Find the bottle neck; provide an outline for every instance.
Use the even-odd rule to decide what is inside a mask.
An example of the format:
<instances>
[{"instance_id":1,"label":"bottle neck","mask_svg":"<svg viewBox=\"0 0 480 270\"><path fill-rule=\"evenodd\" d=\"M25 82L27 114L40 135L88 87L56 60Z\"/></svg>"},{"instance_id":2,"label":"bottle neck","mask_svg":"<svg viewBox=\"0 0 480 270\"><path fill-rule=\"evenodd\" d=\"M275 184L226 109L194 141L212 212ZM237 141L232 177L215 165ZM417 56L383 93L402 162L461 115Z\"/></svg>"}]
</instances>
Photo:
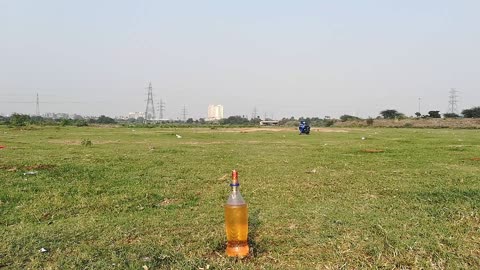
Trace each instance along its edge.
<instances>
[{"instance_id":1,"label":"bottle neck","mask_svg":"<svg viewBox=\"0 0 480 270\"><path fill-rule=\"evenodd\" d=\"M229 196L227 201L227 205L242 205L246 204L240 192L239 187L239 186L235 185L237 186L231 186L231 192Z\"/></svg>"}]
</instances>

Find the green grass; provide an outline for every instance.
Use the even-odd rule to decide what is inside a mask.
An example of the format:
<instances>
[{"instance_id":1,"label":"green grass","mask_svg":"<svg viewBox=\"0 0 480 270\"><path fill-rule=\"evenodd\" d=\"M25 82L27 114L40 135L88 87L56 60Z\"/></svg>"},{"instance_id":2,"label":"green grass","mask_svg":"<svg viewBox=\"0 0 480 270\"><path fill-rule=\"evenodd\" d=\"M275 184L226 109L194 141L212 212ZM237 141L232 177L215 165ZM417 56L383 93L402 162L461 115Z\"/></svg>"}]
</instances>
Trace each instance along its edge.
<instances>
[{"instance_id":1,"label":"green grass","mask_svg":"<svg viewBox=\"0 0 480 270\"><path fill-rule=\"evenodd\" d=\"M309 136L299 136L295 130L241 132L235 129L150 129L75 127L33 127L22 129L0 127L0 145L7 145L0 153L0 269L141 269L144 265L152 269L212 269L340 269L368 268L399 269L421 268L428 269L480 269L480 161L471 158L480 157L480 130L382 129L331 129L344 132L314 132ZM249 204L251 256L241 261L224 257L223 205L229 193L228 177L232 169L239 170L242 194ZM24 176L24 172L32 169L38 175ZM92 141L92 146L82 146L82 139ZM385 150L378 153L366 153L364 149ZM38 252L43 247L49 252Z\"/></svg>"}]
</instances>

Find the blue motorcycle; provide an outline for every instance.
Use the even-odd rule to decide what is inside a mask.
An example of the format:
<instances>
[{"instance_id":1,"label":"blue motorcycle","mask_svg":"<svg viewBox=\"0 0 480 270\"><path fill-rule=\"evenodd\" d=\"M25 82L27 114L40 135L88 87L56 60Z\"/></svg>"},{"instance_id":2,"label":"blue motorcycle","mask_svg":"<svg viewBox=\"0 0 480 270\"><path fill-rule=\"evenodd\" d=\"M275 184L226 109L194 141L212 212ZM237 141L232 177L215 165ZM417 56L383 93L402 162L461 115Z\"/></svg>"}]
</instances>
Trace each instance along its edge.
<instances>
[{"instance_id":1,"label":"blue motorcycle","mask_svg":"<svg viewBox=\"0 0 480 270\"><path fill-rule=\"evenodd\" d=\"M300 135L304 134L309 135L310 131L310 127L305 121L301 121L299 127L299 133L300 131L299 135Z\"/></svg>"}]
</instances>

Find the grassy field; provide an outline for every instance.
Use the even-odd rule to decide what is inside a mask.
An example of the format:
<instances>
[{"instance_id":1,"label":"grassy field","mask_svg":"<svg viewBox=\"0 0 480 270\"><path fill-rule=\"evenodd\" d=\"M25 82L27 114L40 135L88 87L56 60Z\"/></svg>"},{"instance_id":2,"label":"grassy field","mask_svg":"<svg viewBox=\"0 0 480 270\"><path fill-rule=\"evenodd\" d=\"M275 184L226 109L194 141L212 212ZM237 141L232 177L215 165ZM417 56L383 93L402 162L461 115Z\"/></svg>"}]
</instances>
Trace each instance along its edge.
<instances>
[{"instance_id":1,"label":"grassy field","mask_svg":"<svg viewBox=\"0 0 480 270\"><path fill-rule=\"evenodd\" d=\"M480 130L428 129L320 129L307 136L299 136L295 130L265 129L190 129L71 127L30 127L22 129L0 127L0 156L0 269L312 269L365 269L373 268L396 269L480 269ZM251 255L242 261L224 257L225 243L223 205L229 193L228 180L232 169L239 170L242 194L249 204ZM83 139L91 139L92 147L80 145ZM28 171L37 171L37 175L22 175Z\"/></svg>"}]
</instances>

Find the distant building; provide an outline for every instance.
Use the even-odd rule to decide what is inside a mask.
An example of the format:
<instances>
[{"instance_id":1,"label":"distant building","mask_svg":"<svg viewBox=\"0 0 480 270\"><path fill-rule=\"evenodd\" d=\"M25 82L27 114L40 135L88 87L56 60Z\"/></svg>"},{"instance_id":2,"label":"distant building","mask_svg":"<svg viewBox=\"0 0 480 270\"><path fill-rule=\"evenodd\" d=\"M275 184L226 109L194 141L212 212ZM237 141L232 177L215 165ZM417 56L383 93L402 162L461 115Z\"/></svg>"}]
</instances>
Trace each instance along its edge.
<instances>
[{"instance_id":1,"label":"distant building","mask_svg":"<svg viewBox=\"0 0 480 270\"><path fill-rule=\"evenodd\" d=\"M208 115L206 120L208 121L212 121L219 120L224 118L223 105L209 105L208 108Z\"/></svg>"},{"instance_id":2,"label":"distant building","mask_svg":"<svg viewBox=\"0 0 480 270\"><path fill-rule=\"evenodd\" d=\"M145 114L145 112L129 112L128 117L129 119L133 119L144 118Z\"/></svg>"},{"instance_id":3,"label":"distant building","mask_svg":"<svg viewBox=\"0 0 480 270\"><path fill-rule=\"evenodd\" d=\"M262 120L264 121L260 121L260 125L263 126L275 126L279 124L279 121L277 120Z\"/></svg>"},{"instance_id":4,"label":"distant building","mask_svg":"<svg viewBox=\"0 0 480 270\"><path fill-rule=\"evenodd\" d=\"M46 113L45 112L44 117L54 119L67 119L71 118L69 114L65 113Z\"/></svg>"}]
</instances>

